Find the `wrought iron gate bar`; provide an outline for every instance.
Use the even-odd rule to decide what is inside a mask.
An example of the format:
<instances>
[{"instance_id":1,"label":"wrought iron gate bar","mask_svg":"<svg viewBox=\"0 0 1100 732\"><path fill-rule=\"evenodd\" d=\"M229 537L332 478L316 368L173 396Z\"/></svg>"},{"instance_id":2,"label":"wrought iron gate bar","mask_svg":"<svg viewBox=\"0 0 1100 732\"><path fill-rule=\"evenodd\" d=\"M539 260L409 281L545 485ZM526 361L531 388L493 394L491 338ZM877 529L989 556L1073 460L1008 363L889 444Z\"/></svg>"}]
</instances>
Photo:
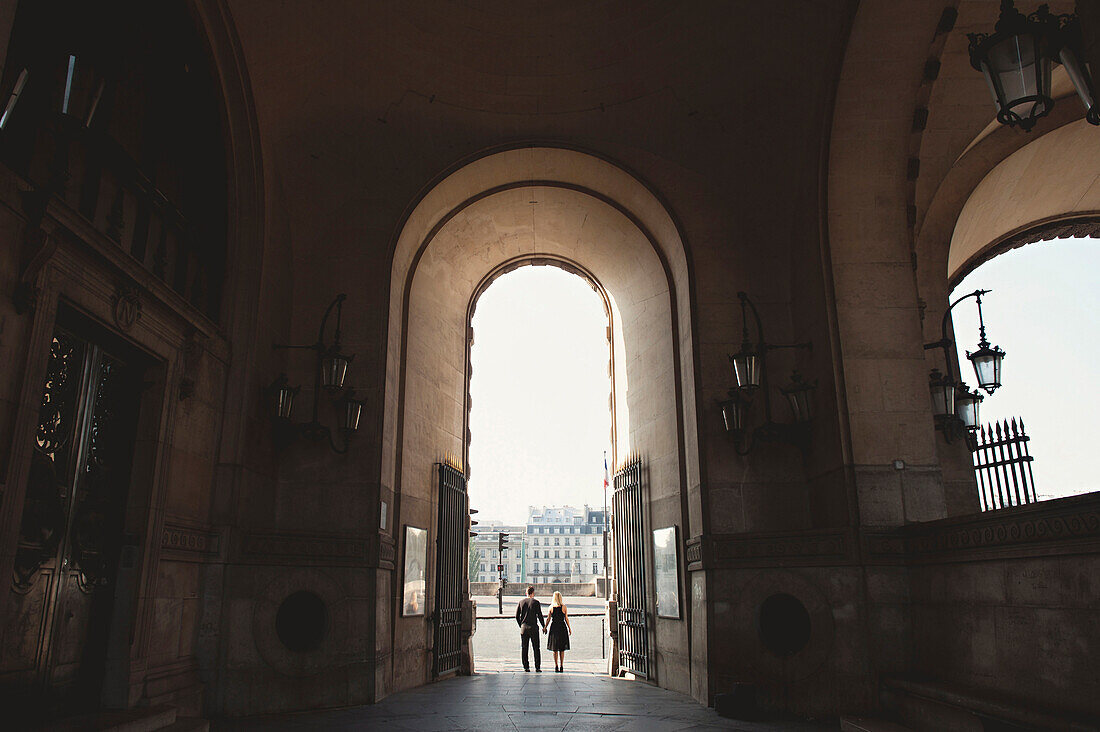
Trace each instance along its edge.
<instances>
[{"instance_id":1,"label":"wrought iron gate bar","mask_svg":"<svg viewBox=\"0 0 1100 732\"><path fill-rule=\"evenodd\" d=\"M468 504L465 475L455 467L446 463L438 463L439 505L437 539L436 594L434 619L435 625L433 652L433 673L436 677L458 671L461 664L461 638L464 568L463 564Z\"/></svg>"},{"instance_id":2,"label":"wrought iron gate bar","mask_svg":"<svg viewBox=\"0 0 1100 732\"><path fill-rule=\"evenodd\" d=\"M616 572L616 590L618 607L619 667L641 677L649 677L648 618L646 606L645 559L645 540L642 493L642 462L636 456L619 468L614 475L613 514L614 557Z\"/></svg>"},{"instance_id":3,"label":"wrought iron gate bar","mask_svg":"<svg viewBox=\"0 0 1100 732\"><path fill-rule=\"evenodd\" d=\"M974 466L977 476L980 503L982 512L1037 502L1037 498L1031 464L1034 458L1029 454L1028 443L1031 439L1026 434L1023 422L1013 419L980 428L976 436L977 445L973 453Z\"/></svg>"}]
</instances>

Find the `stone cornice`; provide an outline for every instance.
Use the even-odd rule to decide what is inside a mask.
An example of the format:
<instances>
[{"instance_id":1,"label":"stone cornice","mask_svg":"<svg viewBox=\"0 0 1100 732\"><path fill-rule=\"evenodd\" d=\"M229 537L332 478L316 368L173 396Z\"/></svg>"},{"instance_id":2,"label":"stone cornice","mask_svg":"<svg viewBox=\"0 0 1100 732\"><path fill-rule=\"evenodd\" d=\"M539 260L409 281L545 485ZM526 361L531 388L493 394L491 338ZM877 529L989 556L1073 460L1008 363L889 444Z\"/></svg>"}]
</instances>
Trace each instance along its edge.
<instances>
[{"instance_id":1,"label":"stone cornice","mask_svg":"<svg viewBox=\"0 0 1100 732\"><path fill-rule=\"evenodd\" d=\"M1100 492L1017 507L897 527L866 527L859 532L857 548L854 533L845 528L817 529L801 531L710 535L695 537L685 542L685 557L688 571L761 567L834 566L865 564L929 564L1024 558L1044 556L1100 553Z\"/></svg>"},{"instance_id":2,"label":"stone cornice","mask_svg":"<svg viewBox=\"0 0 1100 732\"><path fill-rule=\"evenodd\" d=\"M220 532L207 528L187 525L167 519L161 534L161 558L190 561L210 561L219 559L224 542Z\"/></svg>"},{"instance_id":3,"label":"stone cornice","mask_svg":"<svg viewBox=\"0 0 1100 732\"><path fill-rule=\"evenodd\" d=\"M936 563L1021 558L1056 555L1090 554L1100 552L1100 492L936 521L910 525L887 531L865 531L862 537L869 561L875 562L900 560L911 563Z\"/></svg>"}]
</instances>

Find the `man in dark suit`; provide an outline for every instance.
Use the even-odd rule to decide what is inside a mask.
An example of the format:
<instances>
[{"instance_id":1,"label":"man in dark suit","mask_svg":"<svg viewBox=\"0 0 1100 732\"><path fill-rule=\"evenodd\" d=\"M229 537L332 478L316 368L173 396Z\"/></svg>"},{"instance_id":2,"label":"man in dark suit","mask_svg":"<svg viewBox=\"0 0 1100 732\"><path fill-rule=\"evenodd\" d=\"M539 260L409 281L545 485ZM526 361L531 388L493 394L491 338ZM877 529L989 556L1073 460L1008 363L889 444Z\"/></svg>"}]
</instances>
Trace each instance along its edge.
<instances>
[{"instance_id":1,"label":"man in dark suit","mask_svg":"<svg viewBox=\"0 0 1100 732\"><path fill-rule=\"evenodd\" d=\"M527 597L517 604L516 619L521 631L521 658L525 672L530 671L528 645L533 645L534 654L535 672L541 672L541 652L539 634L540 627L545 633L546 625L541 608L540 602L534 598L535 588L531 585L527 589Z\"/></svg>"}]
</instances>

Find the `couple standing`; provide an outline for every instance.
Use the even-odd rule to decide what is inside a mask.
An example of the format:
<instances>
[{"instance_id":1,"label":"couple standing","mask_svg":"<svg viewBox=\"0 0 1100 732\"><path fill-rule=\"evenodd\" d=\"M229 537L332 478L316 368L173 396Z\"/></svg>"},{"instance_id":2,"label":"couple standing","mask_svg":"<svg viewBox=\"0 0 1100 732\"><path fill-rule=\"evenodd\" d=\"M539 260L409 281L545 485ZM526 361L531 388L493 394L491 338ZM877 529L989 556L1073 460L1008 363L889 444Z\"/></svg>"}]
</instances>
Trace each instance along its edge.
<instances>
[{"instance_id":1,"label":"couple standing","mask_svg":"<svg viewBox=\"0 0 1100 732\"><path fill-rule=\"evenodd\" d=\"M528 646L533 644L534 654L535 672L541 672L541 657L540 640L538 634L539 628L548 635L547 648L553 652L556 672L563 672L564 652L569 649L569 637L571 629L561 593L556 590L553 595L552 605L548 619L544 620L540 602L534 598L535 588L530 585L527 589L527 597L517 604L516 619L521 631L521 658L525 672L530 671Z\"/></svg>"}]
</instances>

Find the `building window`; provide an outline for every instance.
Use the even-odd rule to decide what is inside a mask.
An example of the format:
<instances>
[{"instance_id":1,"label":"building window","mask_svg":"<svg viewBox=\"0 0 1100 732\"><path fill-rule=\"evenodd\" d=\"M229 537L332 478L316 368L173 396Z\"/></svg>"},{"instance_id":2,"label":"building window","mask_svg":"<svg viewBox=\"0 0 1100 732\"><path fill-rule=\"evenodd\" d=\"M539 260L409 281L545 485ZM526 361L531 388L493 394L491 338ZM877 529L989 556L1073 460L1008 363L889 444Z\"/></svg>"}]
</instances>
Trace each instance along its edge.
<instances>
[{"instance_id":1,"label":"building window","mask_svg":"<svg viewBox=\"0 0 1100 732\"><path fill-rule=\"evenodd\" d=\"M555 558L559 558L560 556L560 552L557 550L554 551L554 556Z\"/></svg>"},{"instance_id":2,"label":"building window","mask_svg":"<svg viewBox=\"0 0 1100 732\"><path fill-rule=\"evenodd\" d=\"M593 562L592 567L592 573L594 574L598 574L599 569L598 568L598 564Z\"/></svg>"},{"instance_id":3,"label":"building window","mask_svg":"<svg viewBox=\"0 0 1100 732\"><path fill-rule=\"evenodd\" d=\"M596 545L597 543L597 538L594 536L591 541L592 545Z\"/></svg>"}]
</instances>

